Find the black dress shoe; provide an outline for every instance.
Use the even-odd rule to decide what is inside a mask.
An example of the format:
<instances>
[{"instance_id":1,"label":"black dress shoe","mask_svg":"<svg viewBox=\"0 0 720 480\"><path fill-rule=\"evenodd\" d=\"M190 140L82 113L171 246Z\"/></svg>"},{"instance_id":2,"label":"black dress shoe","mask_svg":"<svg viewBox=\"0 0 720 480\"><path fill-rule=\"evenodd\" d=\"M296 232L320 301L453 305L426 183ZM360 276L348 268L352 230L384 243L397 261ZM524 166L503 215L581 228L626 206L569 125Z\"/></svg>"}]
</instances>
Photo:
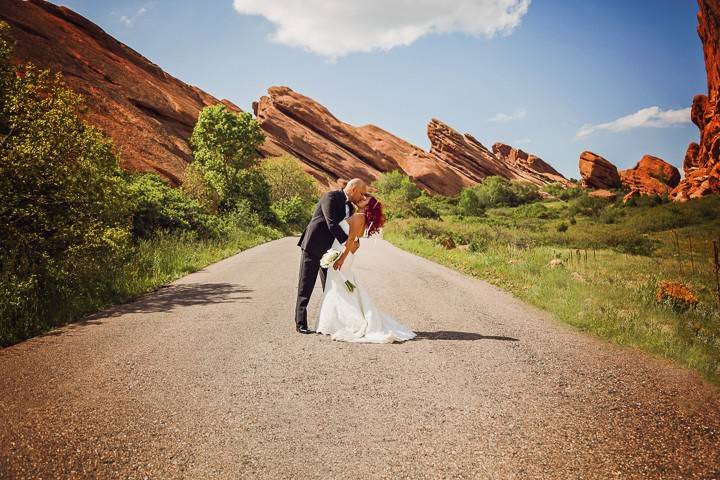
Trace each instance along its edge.
<instances>
[{"instance_id":1,"label":"black dress shoe","mask_svg":"<svg viewBox=\"0 0 720 480\"><path fill-rule=\"evenodd\" d=\"M297 327L296 325L296 330L298 333L305 334L314 334L315 332L307 327L307 326L298 325Z\"/></svg>"}]
</instances>

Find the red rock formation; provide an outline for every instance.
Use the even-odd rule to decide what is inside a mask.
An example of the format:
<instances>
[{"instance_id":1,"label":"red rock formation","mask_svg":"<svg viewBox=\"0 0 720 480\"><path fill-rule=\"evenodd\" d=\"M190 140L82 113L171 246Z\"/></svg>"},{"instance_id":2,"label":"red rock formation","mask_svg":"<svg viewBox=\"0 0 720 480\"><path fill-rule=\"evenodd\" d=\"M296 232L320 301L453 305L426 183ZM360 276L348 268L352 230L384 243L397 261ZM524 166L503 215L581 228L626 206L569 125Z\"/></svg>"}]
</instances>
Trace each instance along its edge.
<instances>
[{"instance_id":1,"label":"red rock formation","mask_svg":"<svg viewBox=\"0 0 720 480\"><path fill-rule=\"evenodd\" d=\"M473 182L479 182L489 176L500 176L511 179L517 178L515 172L507 165L496 157L494 153L489 150L470 134L463 135L437 119L433 119L428 123L427 131L431 144L430 154L442 163L448 165Z\"/></svg>"},{"instance_id":2,"label":"red rock formation","mask_svg":"<svg viewBox=\"0 0 720 480\"><path fill-rule=\"evenodd\" d=\"M692 108L692 121L697 125L701 132L699 144L690 144L684 163L685 178L670 194L670 198L679 202L711 194L720 194L720 169L718 165L720 161L720 0L698 0L699 7L698 20L698 32L703 44L708 86L708 94L694 96Z\"/></svg>"},{"instance_id":3,"label":"red rock formation","mask_svg":"<svg viewBox=\"0 0 720 480\"><path fill-rule=\"evenodd\" d=\"M157 172L177 184L191 155L188 141L200 110L220 101L210 95L171 76L138 53L113 38L96 25L71 10L40 0L1 0L0 5L0 18L11 26L11 34L16 41L15 60L21 62L31 62L41 67L62 72L68 85L85 96L87 108L86 119L106 133L122 151L122 162L124 167L135 170ZM225 101L232 108L240 110L229 102Z\"/></svg>"},{"instance_id":4,"label":"red rock formation","mask_svg":"<svg viewBox=\"0 0 720 480\"><path fill-rule=\"evenodd\" d=\"M380 173L395 170L402 170L429 192L453 195L470 183L453 169L439 163L426 152L374 125L355 127L340 121L319 103L286 87L270 87L268 94L252 105L256 116L266 134L279 148L291 153L311 168L307 171L328 186L334 186L345 180L356 177L371 181L377 178Z\"/></svg>"},{"instance_id":5,"label":"red rock formation","mask_svg":"<svg viewBox=\"0 0 720 480\"><path fill-rule=\"evenodd\" d=\"M359 136L365 140L375 150L384 152L389 156L395 159L405 173L412 177L417 184L429 191L441 193L448 195L456 195L465 187L474 183L451 168L438 163L434 157L418 147L374 125L366 125L355 130Z\"/></svg>"},{"instance_id":6,"label":"red rock formation","mask_svg":"<svg viewBox=\"0 0 720 480\"><path fill-rule=\"evenodd\" d=\"M623 186L631 190L626 199L636 195L666 195L680 182L680 173L675 167L657 157L645 155L637 164L634 168L623 170L619 172L621 180Z\"/></svg>"},{"instance_id":7,"label":"red rock formation","mask_svg":"<svg viewBox=\"0 0 720 480\"><path fill-rule=\"evenodd\" d=\"M330 186L355 176L372 182L382 172L400 169L413 178L421 187L432 193L455 195L465 187L478 182L491 175L498 175L511 179L523 180L540 185L558 181L567 181L559 173L539 158L508 147L517 153L510 159L500 158L469 134L463 135L435 118L427 126L432 149L427 152L374 125L355 127L339 120L317 102L286 87L270 87L267 94L252 106L263 129L277 148L290 152L311 167L308 171L317 178L324 178Z\"/></svg>"},{"instance_id":8,"label":"red rock formation","mask_svg":"<svg viewBox=\"0 0 720 480\"><path fill-rule=\"evenodd\" d=\"M621 187L621 180L617 168L613 164L602 157L592 152L586 151L580 155L579 164L579 168L582 179L582 185L587 188L606 189L615 189Z\"/></svg>"},{"instance_id":9,"label":"red rock formation","mask_svg":"<svg viewBox=\"0 0 720 480\"><path fill-rule=\"evenodd\" d=\"M537 156L512 147L503 143L495 143L492 148L493 153L502 161L516 172L522 179L540 186L550 183L559 183L566 186L571 184L563 175L556 171L553 167Z\"/></svg>"}]
</instances>

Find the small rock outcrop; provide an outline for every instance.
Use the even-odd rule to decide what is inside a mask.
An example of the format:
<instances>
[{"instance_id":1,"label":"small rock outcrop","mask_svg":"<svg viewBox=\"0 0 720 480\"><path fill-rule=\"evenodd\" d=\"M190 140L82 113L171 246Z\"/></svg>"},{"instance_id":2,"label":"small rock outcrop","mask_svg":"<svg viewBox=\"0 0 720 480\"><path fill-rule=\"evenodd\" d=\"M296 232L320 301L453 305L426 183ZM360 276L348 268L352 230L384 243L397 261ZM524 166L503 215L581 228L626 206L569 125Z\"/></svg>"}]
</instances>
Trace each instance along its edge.
<instances>
[{"instance_id":1,"label":"small rock outcrop","mask_svg":"<svg viewBox=\"0 0 720 480\"><path fill-rule=\"evenodd\" d=\"M680 181L680 174L677 168L661 159L650 155L645 155L637 164L634 168L619 171L619 173L623 187L630 189L630 196L639 195L667 195Z\"/></svg>"},{"instance_id":2,"label":"small rock outcrop","mask_svg":"<svg viewBox=\"0 0 720 480\"><path fill-rule=\"evenodd\" d=\"M590 151L585 151L580 155L579 164L579 168L582 179L582 185L587 188L604 189L616 189L621 187L621 180L617 169L614 164L602 157Z\"/></svg>"},{"instance_id":3,"label":"small rock outcrop","mask_svg":"<svg viewBox=\"0 0 720 480\"><path fill-rule=\"evenodd\" d=\"M541 186L550 183L559 183L566 186L570 185L569 181L549 164L536 155L530 154L522 150L500 142L493 144L492 151L496 156L513 170L521 178L531 183Z\"/></svg>"}]
</instances>

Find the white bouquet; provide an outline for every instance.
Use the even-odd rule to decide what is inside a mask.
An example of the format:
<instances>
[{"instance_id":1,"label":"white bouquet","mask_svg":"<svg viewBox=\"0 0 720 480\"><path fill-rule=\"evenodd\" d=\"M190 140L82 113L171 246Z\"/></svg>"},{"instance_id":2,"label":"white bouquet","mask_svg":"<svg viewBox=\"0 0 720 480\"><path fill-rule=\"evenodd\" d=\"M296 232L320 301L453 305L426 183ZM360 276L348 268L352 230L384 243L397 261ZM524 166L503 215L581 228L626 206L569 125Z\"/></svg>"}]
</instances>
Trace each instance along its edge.
<instances>
[{"instance_id":1,"label":"white bouquet","mask_svg":"<svg viewBox=\"0 0 720 480\"><path fill-rule=\"evenodd\" d=\"M338 260L341 255L340 251L333 249L329 249L322 257L320 261L321 267L327 269L332 267L334 263ZM335 271L340 275L340 276L343 281L348 292L352 293L356 287L353 283L346 279L342 271L339 269Z\"/></svg>"}]
</instances>

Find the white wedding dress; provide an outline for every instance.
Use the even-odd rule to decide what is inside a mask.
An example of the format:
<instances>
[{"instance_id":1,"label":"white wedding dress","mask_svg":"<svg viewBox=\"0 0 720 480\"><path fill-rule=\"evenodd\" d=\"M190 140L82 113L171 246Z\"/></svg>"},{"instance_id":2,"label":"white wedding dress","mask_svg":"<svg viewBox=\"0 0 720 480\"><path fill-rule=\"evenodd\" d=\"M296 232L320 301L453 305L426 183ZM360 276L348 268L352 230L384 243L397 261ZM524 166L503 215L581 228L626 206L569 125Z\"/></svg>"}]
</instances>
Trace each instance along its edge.
<instances>
[{"instance_id":1,"label":"white wedding dress","mask_svg":"<svg viewBox=\"0 0 720 480\"><path fill-rule=\"evenodd\" d=\"M332 266L328 269L324 296L315 330L319 333L330 335L333 340L361 343L389 343L406 341L416 337L415 333L378 309L353 272L354 255L349 253L340 269L342 277ZM352 282L356 287L352 293L345 287L345 280ZM349 231L349 223L344 220L339 224L347 234ZM336 239L331 248L342 251L343 247Z\"/></svg>"}]
</instances>

